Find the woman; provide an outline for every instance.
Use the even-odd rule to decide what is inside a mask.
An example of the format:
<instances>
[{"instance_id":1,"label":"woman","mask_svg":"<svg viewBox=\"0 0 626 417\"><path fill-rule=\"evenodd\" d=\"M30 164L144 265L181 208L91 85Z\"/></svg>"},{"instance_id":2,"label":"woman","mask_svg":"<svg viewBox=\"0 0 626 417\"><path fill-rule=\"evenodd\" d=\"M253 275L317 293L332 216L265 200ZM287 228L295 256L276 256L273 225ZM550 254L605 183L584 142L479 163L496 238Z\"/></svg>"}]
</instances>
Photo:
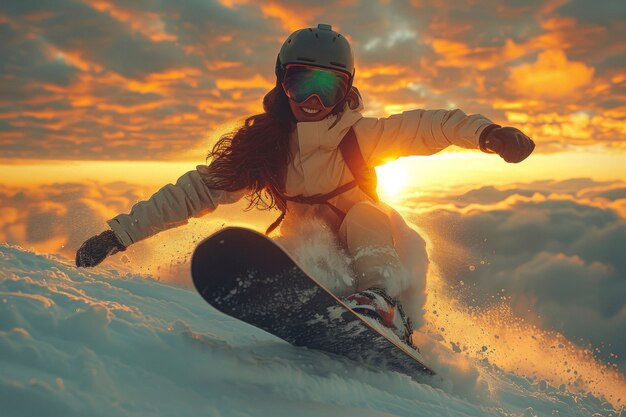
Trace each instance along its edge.
<instances>
[{"instance_id":1,"label":"woman","mask_svg":"<svg viewBox=\"0 0 626 417\"><path fill-rule=\"evenodd\" d=\"M481 115L467 115L460 110L411 110L385 118L362 117L363 104L358 90L352 86L355 73L353 55L348 41L328 25L321 24L316 28L305 28L292 33L283 44L276 60L276 86L263 98L264 113L248 117L240 128L221 137L209 154L211 162L185 174L174 185L168 184L146 201L137 203L128 214L121 214L107 222L111 229L89 239L79 249L76 256L76 266L89 267L97 265L107 256L126 249L130 245L166 229L187 223L188 217L197 217L213 210L220 204L232 203L247 195L251 205L263 209L278 208L282 214L267 230L268 235L281 223L302 222L309 218L322 219L334 232L353 260L356 292L346 297L345 301L359 313L373 317L392 330L407 344L411 344L412 321L419 325L423 305L427 259L422 238L406 225L395 211L378 201L375 190L375 173L371 167L401 156L434 154L452 144L498 154L508 162L520 162L534 150L534 142L516 128L498 126ZM413 253L406 253L406 240L413 241ZM402 305L410 307L405 315Z\"/></svg>"}]
</instances>

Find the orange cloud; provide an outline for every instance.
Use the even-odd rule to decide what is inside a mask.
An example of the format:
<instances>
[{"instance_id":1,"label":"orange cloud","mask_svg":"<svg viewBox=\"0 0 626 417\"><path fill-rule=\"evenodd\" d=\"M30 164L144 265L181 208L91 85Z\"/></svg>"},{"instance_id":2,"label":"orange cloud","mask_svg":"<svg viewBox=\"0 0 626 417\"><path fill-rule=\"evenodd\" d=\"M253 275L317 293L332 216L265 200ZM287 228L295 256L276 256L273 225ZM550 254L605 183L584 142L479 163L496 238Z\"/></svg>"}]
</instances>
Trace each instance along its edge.
<instances>
[{"instance_id":1,"label":"orange cloud","mask_svg":"<svg viewBox=\"0 0 626 417\"><path fill-rule=\"evenodd\" d=\"M358 79L357 83L360 90L369 93L384 93L385 96L382 101L389 99L388 93L400 90L405 89L411 84L421 81L422 76L414 74L411 68L401 65L395 65L376 65L369 67L364 67L357 70ZM371 103L368 103L368 109L371 109ZM392 106L396 104L388 103L386 105Z\"/></svg>"},{"instance_id":2,"label":"orange cloud","mask_svg":"<svg viewBox=\"0 0 626 417\"><path fill-rule=\"evenodd\" d=\"M487 46L473 47L470 43L471 38L464 33L472 30L473 26L449 22L445 19L437 19L431 23L430 33L436 33L437 37L432 38L424 34L426 41L439 56L435 60L428 64L433 67L447 67L462 68L470 71L474 69L486 70L499 68L514 60L518 59L538 51L549 52L548 60L561 64L555 54L575 48L595 48L598 43L606 40L606 29L602 27L581 25L575 19L556 16L545 16L560 4L559 0L543 7L544 12L540 14L541 18L539 23L543 31L519 43L510 38L505 38L503 46ZM575 74L575 76L583 76L583 80L587 80L585 72ZM550 66L542 60L541 65ZM610 89L610 85L605 87L606 91ZM440 36L445 33L445 38Z\"/></svg>"},{"instance_id":3,"label":"orange cloud","mask_svg":"<svg viewBox=\"0 0 626 417\"><path fill-rule=\"evenodd\" d=\"M391 76L387 76L385 77L377 77L358 81L359 88L370 93L388 93L400 90L405 88L414 81L414 78L407 78L407 79Z\"/></svg>"},{"instance_id":4,"label":"orange cloud","mask_svg":"<svg viewBox=\"0 0 626 417\"><path fill-rule=\"evenodd\" d=\"M5 14L0 14L0 24L2 24L7 25L13 29L17 29L19 27L16 23L14 19L9 16L3 15Z\"/></svg>"},{"instance_id":5,"label":"orange cloud","mask_svg":"<svg viewBox=\"0 0 626 417\"><path fill-rule=\"evenodd\" d=\"M95 9L101 12L105 12L115 19L130 26L131 30L138 32L155 42L176 41L177 37L172 34L166 32L164 22L158 14L153 12L143 12L124 8L119 5L106 0L93 0L87 3Z\"/></svg>"},{"instance_id":6,"label":"orange cloud","mask_svg":"<svg viewBox=\"0 0 626 417\"><path fill-rule=\"evenodd\" d=\"M436 38L429 42L437 54L442 56L435 60L436 65L442 67L473 68L484 70L495 68L502 65L507 62L521 57L527 54L536 48L536 39L525 43L517 43L511 39L505 39L503 47L473 47L463 42L448 39Z\"/></svg>"},{"instance_id":7,"label":"orange cloud","mask_svg":"<svg viewBox=\"0 0 626 417\"><path fill-rule=\"evenodd\" d=\"M311 12L312 10L303 11L300 5L295 8L292 8L272 2L270 3L260 5L262 13L267 17L275 18L279 20L284 28L291 33L301 28L308 27L310 26L310 21L315 17Z\"/></svg>"},{"instance_id":8,"label":"orange cloud","mask_svg":"<svg viewBox=\"0 0 626 417\"><path fill-rule=\"evenodd\" d=\"M7 144L12 143L10 144L16 143L16 139L24 138L25 136L25 132L21 131L10 131L8 132L0 132L0 143L5 144Z\"/></svg>"},{"instance_id":9,"label":"orange cloud","mask_svg":"<svg viewBox=\"0 0 626 417\"><path fill-rule=\"evenodd\" d=\"M45 10L37 10L33 11L27 13L23 15L24 20L34 23L39 23L43 21L57 16L59 14L56 12Z\"/></svg>"},{"instance_id":10,"label":"orange cloud","mask_svg":"<svg viewBox=\"0 0 626 417\"><path fill-rule=\"evenodd\" d=\"M491 55L494 51L487 48L471 48L465 43L444 39L433 39L432 46L436 53L444 56L436 61L437 66L450 67L467 67L472 63L481 69L487 69L494 65L487 59L479 59L479 56Z\"/></svg>"},{"instance_id":11,"label":"orange cloud","mask_svg":"<svg viewBox=\"0 0 626 417\"><path fill-rule=\"evenodd\" d=\"M585 87L591 83L594 75L594 69L581 62L568 61L567 57L562 50L549 50L539 54L537 62L528 64L523 64L510 70L510 74L507 81L508 87L517 94L528 97L543 98L550 98L554 99L576 95L580 95Z\"/></svg>"},{"instance_id":12,"label":"orange cloud","mask_svg":"<svg viewBox=\"0 0 626 417\"><path fill-rule=\"evenodd\" d=\"M623 121L624 115L613 116L605 114L596 114L587 111L543 112L540 107L542 103L538 103L513 111L505 111L506 123L518 127L534 139L543 142L549 142L560 143L566 147L573 145L594 145L599 137L607 138L604 144L615 149L624 147L623 141L618 139L626 136L626 125ZM542 151L549 151L551 147L542 145Z\"/></svg>"},{"instance_id":13,"label":"orange cloud","mask_svg":"<svg viewBox=\"0 0 626 417\"><path fill-rule=\"evenodd\" d=\"M380 75L391 75L396 76L401 75L407 73L408 68L404 66L395 64L391 64L387 65L375 65L361 69L360 68L358 74L360 79L366 79L374 77Z\"/></svg>"},{"instance_id":14,"label":"orange cloud","mask_svg":"<svg viewBox=\"0 0 626 417\"><path fill-rule=\"evenodd\" d=\"M236 6L241 5L249 4L252 0L218 0L220 4L231 9L235 8Z\"/></svg>"},{"instance_id":15,"label":"orange cloud","mask_svg":"<svg viewBox=\"0 0 626 417\"><path fill-rule=\"evenodd\" d=\"M270 90L274 87L274 83L268 81L260 75L256 74L253 78L243 78L239 79L227 78L218 78L215 80L217 88L220 90L245 89L256 89L258 88Z\"/></svg>"},{"instance_id":16,"label":"orange cloud","mask_svg":"<svg viewBox=\"0 0 626 417\"><path fill-rule=\"evenodd\" d=\"M111 111L121 114L130 114L147 111L154 110L170 103L169 101L165 100L156 100L158 101L146 102L135 105L130 105L107 103L102 103L97 105L97 109ZM141 122L145 122L148 120L142 119ZM125 127L132 130L131 126Z\"/></svg>"},{"instance_id":17,"label":"orange cloud","mask_svg":"<svg viewBox=\"0 0 626 417\"><path fill-rule=\"evenodd\" d=\"M314 27L319 23L331 23L333 22L322 21L318 22L318 18L328 13L327 6L323 5L318 5L313 2L303 2L299 4L282 4L276 1L269 2L259 2L259 6L264 16L278 19L285 30L290 33L303 28L310 27ZM332 7L337 8L349 6L355 3L353 0L345 0L343 1L334 3ZM241 0L222 0L222 3L241 3ZM341 32L340 28L333 25L334 30ZM281 42L285 39L280 38ZM350 40L349 36L345 36Z\"/></svg>"},{"instance_id":18,"label":"orange cloud","mask_svg":"<svg viewBox=\"0 0 626 417\"><path fill-rule=\"evenodd\" d=\"M211 62L207 62L206 64L206 68L210 71L216 71L224 69L228 69L241 66L241 62L231 61L222 61L218 60L218 61Z\"/></svg>"},{"instance_id":19,"label":"orange cloud","mask_svg":"<svg viewBox=\"0 0 626 417\"><path fill-rule=\"evenodd\" d=\"M176 114L168 117L163 120L164 125L165 124L178 125L182 122L194 121L199 119L199 115L195 113L182 113L180 114Z\"/></svg>"},{"instance_id":20,"label":"orange cloud","mask_svg":"<svg viewBox=\"0 0 626 417\"><path fill-rule=\"evenodd\" d=\"M93 62L84 56L84 51L77 50L61 49L51 44L44 44L43 49L49 60L61 60L65 63L74 67L82 71L92 71L99 73L105 69L100 65Z\"/></svg>"}]
</instances>

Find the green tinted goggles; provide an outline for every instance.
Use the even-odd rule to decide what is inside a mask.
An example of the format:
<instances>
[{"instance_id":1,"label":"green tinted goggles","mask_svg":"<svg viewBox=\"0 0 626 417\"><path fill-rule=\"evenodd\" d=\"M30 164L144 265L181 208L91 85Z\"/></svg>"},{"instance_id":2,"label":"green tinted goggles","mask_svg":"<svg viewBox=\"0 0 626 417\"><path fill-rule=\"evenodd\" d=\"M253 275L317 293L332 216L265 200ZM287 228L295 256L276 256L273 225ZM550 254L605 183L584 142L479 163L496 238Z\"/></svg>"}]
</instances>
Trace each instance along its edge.
<instances>
[{"instance_id":1,"label":"green tinted goggles","mask_svg":"<svg viewBox=\"0 0 626 417\"><path fill-rule=\"evenodd\" d=\"M298 64L288 64L286 67L286 72L281 84L286 94L289 98L297 103L301 103L305 101L312 95L317 95L322 103L326 107L331 107L335 105L347 95L349 82L349 78L348 74L335 70Z\"/></svg>"}]
</instances>

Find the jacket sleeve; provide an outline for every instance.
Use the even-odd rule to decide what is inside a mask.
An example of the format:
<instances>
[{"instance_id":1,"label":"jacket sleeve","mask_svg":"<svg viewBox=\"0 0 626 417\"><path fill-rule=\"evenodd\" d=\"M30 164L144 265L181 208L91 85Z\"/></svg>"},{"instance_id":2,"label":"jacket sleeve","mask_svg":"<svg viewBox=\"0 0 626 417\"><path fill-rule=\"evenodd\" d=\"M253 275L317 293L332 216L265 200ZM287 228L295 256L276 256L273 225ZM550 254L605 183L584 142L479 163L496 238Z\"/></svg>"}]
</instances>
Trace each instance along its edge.
<instances>
[{"instance_id":1,"label":"jacket sleeve","mask_svg":"<svg viewBox=\"0 0 626 417\"><path fill-rule=\"evenodd\" d=\"M432 155L451 145L456 145L464 148L479 149L479 141L480 133L493 122L479 114L467 115L460 109L450 110L430 110L416 109L382 118L363 117L355 124L354 128L365 159L372 165L379 165L403 156L422 155Z\"/></svg>"},{"instance_id":2,"label":"jacket sleeve","mask_svg":"<svg viewBox=\"0 0 626 417\"><path fill-rule=\"evenodd\" d=\"M175 184L169 184L163 187L147 200L136 203L132 208L129 214L121 214L107 221L109 226L121 240L126 247L130 245L167 229L187 224L190 217L199 217L215 210L218 205L236 202L246 194L246 190L232 192L210 189L205 182L210 174L207 165L199 165L196 169L188 172L181 176Z\"/></svg>"}]
</instances>

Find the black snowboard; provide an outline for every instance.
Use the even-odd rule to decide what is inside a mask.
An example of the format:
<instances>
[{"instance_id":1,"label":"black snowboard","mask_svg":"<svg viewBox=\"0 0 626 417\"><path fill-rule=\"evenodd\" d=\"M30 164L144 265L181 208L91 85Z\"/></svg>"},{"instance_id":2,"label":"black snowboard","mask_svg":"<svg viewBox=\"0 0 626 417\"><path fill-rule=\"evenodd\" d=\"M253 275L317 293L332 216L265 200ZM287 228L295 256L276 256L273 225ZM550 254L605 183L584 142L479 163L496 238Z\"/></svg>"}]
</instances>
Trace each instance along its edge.
<instances>
[{"instance_id":1,"label":"black snowboard","mask_svg":"<svg viewBox=\"0 0 626 417\"><path fill-rule=\"evenodd\" d=\"M200 243L192 255L191 268L194 285L202 297L215 308L228 315L262 329L296 346L302 346L344 356L379 369L387 369L407 374L415 379L424 375L434 375L433 371L422 363L419 353L406 345L383 334L343 303L315 279L306 274L282 248L269 238L250 229L230 227L217 232Z\"/></svg>"}]
</instances>

